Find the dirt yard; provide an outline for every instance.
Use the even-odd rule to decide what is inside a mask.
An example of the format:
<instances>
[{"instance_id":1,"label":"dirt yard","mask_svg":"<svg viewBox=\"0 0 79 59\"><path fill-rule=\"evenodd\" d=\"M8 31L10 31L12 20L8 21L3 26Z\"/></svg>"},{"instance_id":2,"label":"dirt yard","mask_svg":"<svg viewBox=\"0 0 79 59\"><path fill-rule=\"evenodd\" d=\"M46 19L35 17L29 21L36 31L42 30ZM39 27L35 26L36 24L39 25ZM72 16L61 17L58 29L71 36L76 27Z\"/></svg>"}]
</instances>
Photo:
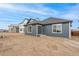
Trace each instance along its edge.
<instances>
[{"instance_id":1,"label":"dirt yard","mask_svg":"<svg viewBox=\"0 0 79 59\"><path fill-rule=\"evenodd\" d=\"M64 55L65 56L69 56L73 55L74 56L79 55L79 37L72 37L72 39L63 38L59 37L54 37L44 36L38 37L27 35L25 35L17 33L0 33L0 55L3 56L59 56Z\"/></svg>"}]
</instances>

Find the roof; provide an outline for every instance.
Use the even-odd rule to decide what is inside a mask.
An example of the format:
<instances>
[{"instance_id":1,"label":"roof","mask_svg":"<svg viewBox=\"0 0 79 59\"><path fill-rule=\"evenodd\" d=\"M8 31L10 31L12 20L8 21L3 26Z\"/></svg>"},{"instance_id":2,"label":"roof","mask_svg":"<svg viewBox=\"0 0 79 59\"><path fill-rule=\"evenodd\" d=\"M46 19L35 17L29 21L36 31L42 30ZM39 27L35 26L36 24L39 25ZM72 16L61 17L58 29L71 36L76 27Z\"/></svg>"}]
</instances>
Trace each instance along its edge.
<instances>
[{"instance_id":1,"label":"roof","mask_svg":"<svg viewBox=\"0 0 79 59\"><path fill-rule=\"evenodd\" d=\"M42 24L45 25L45 24L54 24L54 23L66 23L66 22L73 22L71 20L67 20L67 19L60 19L60 18L49 17L49 18L43 20L43 21L38 21L36 19L31 19L28 21L28 24ZM31 20L33 20L32 22ZM31 22L30 22L31 21Z\"/></svg>"},{"instance_id":2,"label":"roof","mask_svg":"<svg viewBox=\"0 0 79 59\"><path fill-rule=\"evenodd\" d=\"M21 23L18 24L22 24L29 19L25 18Z\"/></svg>"},{"instance_id":3,"label":"roof","mask_svg":"<svg viewBox=\"0 0 79 59\"><path fill-rule=\"evenodd\" d=\"M29 24L39 24L41 22L36 19L34 19L30 18L27 23L26 25Z\"/></svg>"},{"instance_id":4,"label":"roof","mask_svg":"<svg viewBox=\"0 0 79 59\"><path fill-rule=\"evenodd\" d=\"M63 19L59 18L50 17L45 19L42 21L37 20L39 19L34 19L32 18L28 19L27 23L25 24L24 25L24 26L29 25L40 24L44 25L49 24L61 23L72 22L72 20Z\"/></svg>"},{"instance_id":5,"label":"roof","mask_svg":"<svg viewBox=\"0 0 79 59\"><path fill-rule=\"evenodd\" d=\"M48 24L59 23L71 22L73 22L71 20L63 19L51 17L48 18L42 21L42 24Z\"/></svg>"}]
</instances>

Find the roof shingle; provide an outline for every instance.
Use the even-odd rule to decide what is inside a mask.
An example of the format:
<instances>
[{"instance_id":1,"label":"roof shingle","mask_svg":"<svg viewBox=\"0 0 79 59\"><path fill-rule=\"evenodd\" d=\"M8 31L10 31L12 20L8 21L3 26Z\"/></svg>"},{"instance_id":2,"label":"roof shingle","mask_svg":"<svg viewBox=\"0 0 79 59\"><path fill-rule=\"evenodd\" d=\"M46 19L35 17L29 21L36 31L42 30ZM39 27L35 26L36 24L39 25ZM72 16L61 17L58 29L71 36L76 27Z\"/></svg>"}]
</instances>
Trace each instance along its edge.
<instances>
[{"instance_id":1,"label":"roof shingle","mask_svg":"<svg viewBox=\"0 0 79 59\"><path fill-rule=\"evenodd\" d=\"M35 20L27 24L48 24L59 23L72 22L71 20L63 19L51 17L50 17L46 19L45 19L42 21L38 21L34 19ZM33 20L33 19L32 18L32 20Z\"/></svg>"}]
</instances>

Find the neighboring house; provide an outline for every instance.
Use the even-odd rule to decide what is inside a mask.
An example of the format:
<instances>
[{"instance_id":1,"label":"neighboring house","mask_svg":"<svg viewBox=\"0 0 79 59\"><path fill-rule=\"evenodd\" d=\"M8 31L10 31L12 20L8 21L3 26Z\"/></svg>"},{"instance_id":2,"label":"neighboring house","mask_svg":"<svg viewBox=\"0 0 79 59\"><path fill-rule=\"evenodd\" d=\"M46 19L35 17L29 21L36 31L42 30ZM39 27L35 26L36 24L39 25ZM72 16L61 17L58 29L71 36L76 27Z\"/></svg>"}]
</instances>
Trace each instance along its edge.
<instances>
[{"instance_id":1,"label":"neighboring house","mask_svg":"<svg viewBox=\"0 0 79 59\"><path fill-rule=\"evenodd\" d=\"M8 30L6 29L0 29L0 32L8 32Z\"/></svg>"},{"instance_id":2,"label":"neighboring house","mask_svg":"<svg viewBox=\"0 0 79 59\"><path fill-rule=\"evenodd\" d=\"M77 31L79 31L79 28L72 28L71 32L72 30L72 32Z\"/></svg>"},{"instance_id":3,"label":"neighboring house","mask_svg":"<svg viewBox=\"0 0 79 59\"><path fill-rule=\"evenodd\" d=\"M25 33L25 28L27 27L24 26L27 22L28 21L25 17L24 21L19 24L19 33Z\"/></svg>"},{"instance_id":4,"label":"neighboring house","mask_svg":"<svg viewBox=\"0 0 79 59\"><path fill-rule=\"evenodd\" d=\"M28 22L23 26L27 29L25 29L25 34L34 35L42 35L40 34L45 35L51 36L64 37L71 38L71 28L70 28L72 21L70 20L62 19L50 17L51 18L48 18L42 21L38 21L35 19L29 19Z\"/></svg>"},{"instance_id":5,"label":"neighboring house","mask_svg":"<svg viewBox=\"0 0 79 59\"><path fill-rule=\"evenodd\" d=\"M19 31L19 26L16 24L11 24L9 27L9 32L14 32L18 33Z\"/></svg>"}]
</instances>

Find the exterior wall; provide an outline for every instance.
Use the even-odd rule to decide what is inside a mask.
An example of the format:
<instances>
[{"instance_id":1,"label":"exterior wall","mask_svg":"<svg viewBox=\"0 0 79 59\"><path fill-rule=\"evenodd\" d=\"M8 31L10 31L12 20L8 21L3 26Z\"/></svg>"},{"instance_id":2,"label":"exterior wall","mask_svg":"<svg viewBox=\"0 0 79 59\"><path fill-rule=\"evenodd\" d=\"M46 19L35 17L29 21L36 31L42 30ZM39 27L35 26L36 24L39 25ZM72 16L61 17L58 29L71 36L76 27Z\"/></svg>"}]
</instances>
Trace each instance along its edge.
<instances>
[{"instance_id":1,"label":"exterior wall","mask_svg":"<svg viewBox=\"0 0 79 59\"><path fill-rule=\"evenodd\" d=\"M11 31L11 27L10 26L8 30L9 30L10 33Z\"/></svg>"},{"instance_id":2,"label":"exterior wall","mask_svg":"<svg viewBox=\"0 0 79 59\"><path fill-rule=\"evenodd\" d=\"M15 28L17 34L18 32L19 34L19 28Z\"/></svg>"},{"instance_id":3,"label":"exterior wall","mask_svg":"<svg viewBox=\"0 0 79 59\"><path fill-rule=\"evenodd\" d=\"M8 30L10 31L8 32L17 32L18 34L19 30L19 26L17 25L10 25Z\"/></svg>"},{"instance_id":4,"label":"exterior wall","mask_svg":"<svg viewBox=\"0 0 79 59\"><path fill-rule=\"evenodd\" d=\"M32 35L36 35L36 25L32 25L32 33L28 33L27 30L27 29L29 25L26 27L25 28L25 34Z\"/></svg>"},{"instance_id":5,"label":"exterior wall","mask_svg":"<svg viewBox=\"0 0 79 59\"><path fill-rule=\"evenodd\" d=\"M26 33L24 31L25 27L21 24L19 26L19 33Z\"/></svg>"},{"instance_id":6,"label":"exterior wall","mask_svg":"<svg viewBox=\"0 0 79 59\"><path fill-rule=\"evenodd\" d=\"M10 27L9 28L9 32L16 32L15 29L16 28Z\"/></svg>"},{"instance_id":7,"label":"exterior wall","mask_svg":"<svg viewBox=\"0 0 79 59\"><path fill-rule=\"evenodd\" d=\"M25 20L20 24L19 25L19 33L24 33L25 35L26 31L26 27L24 26L27 22L27 20ZM22 30L21 31L21 29L22 29Z\"/></svg>"},{"instance_id":8,"label":"exterior wall","mask_svg":"<svg viewBox=\"0 0 79 59\"><path fill-rule=\"evenodd\" d=\"M52 25L48 25L44 26L43 33L44 34L49 36L53 36L64 37L69 37L69 23L62 23L62 33L52 33Z\"/></svg>"},{"instance_id":9,"label":"exterior wall","mask_svg":"<svg viewBox=\"0 0 79 59\"><path fill-rule=\"evenodd\" d=\"M18 33L19 32L19 28L11 27L9 28L9 32L17 32Z\"/></svg>"},{"instance_id":10,"label":"exterior wall","mask_svg":"<svg viewBox=\"0 0 79 59\"><path fill-rule=\"evenodd\" d=\"M68 23L62 23L62 33L53 33L52 30L52 25L53 24L49 25L42 26L41 33L42 34L46 35L51 36L64 37L69 38L71 36L71 32L69 32L70 30L69 26L71 25ZM38 25L32 25L32 33L28 33L27 30L27 28L29 25L26 27L25 28L25 32L24 30L25 34L34 35L36 35L38 31L37 31L36 27L37 28L36 26Z\"/></svg>"}]
</instances>

